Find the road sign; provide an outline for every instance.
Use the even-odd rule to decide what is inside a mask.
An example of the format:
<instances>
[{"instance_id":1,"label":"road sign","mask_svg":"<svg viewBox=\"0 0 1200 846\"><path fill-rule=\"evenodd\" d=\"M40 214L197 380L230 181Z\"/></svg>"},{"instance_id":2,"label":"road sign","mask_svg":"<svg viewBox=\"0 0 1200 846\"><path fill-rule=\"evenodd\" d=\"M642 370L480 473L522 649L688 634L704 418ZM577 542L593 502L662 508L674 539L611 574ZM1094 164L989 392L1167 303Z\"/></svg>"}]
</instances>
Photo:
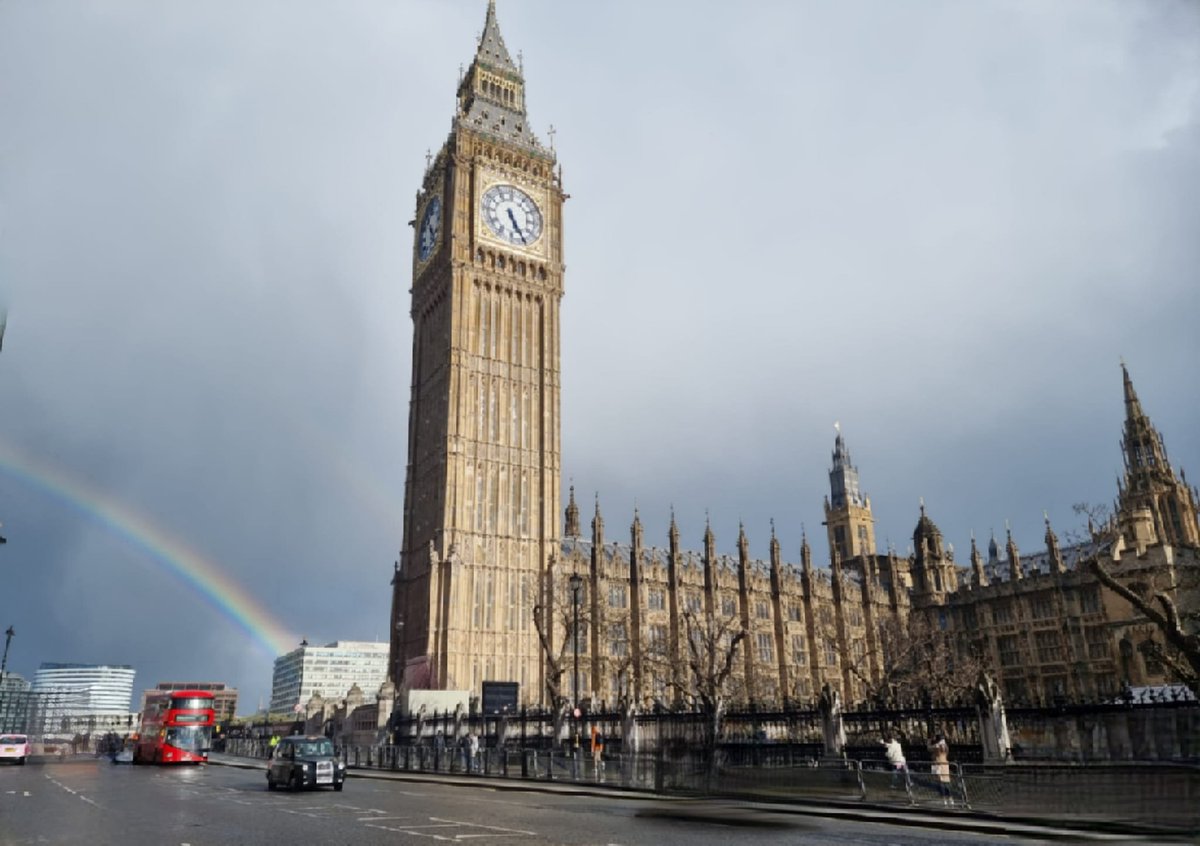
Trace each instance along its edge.
<instances>
[{"instance_id":1,"label":"road sign","mask_svg":"<svg viewBox=\"0 0 1200 846\"><path fill-rule=\"evenodd\" d=\"M518 709L519 683L511 682L483 681L482 686L482 712L487 715L494 715L503 713L515 714Z\"/></svg>"}]
</instances>

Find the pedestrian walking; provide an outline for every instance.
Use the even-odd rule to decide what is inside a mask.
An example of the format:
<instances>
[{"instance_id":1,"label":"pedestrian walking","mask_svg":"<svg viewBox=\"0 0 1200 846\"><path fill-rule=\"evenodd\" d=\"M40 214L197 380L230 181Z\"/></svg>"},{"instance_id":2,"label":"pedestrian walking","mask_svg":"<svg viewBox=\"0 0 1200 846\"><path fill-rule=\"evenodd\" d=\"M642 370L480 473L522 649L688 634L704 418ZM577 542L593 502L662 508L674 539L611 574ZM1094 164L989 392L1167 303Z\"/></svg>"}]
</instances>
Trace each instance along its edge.
<instances>
[{"instance_id":1,"label":"pedestrian walking","mask_svg":"<svg viewBox=\"0 0 1200 846\"><path fill-rule=\"evenodd\" d=\"M943 734L937 733L929 746L931 758L931 772L938 780L938 787L944 805L953 806L954 800L951 794L951 781L949 759L949 747Z\"/></svg>"},{"instance_id":2,"label":"pedestrian walking","mask_svg":"<svg viewBox=\"0 0 1200 846\"><path fill-rule=\"evenodd\" d=\"M594 768L594 776L597 781L601 781L603 777L604 764L603 759L604 737L598 725L594 723L591 729L591 746Z\"/></svg>"},{"instance_id":3,"label":"pedestrian walking","mask_svg":"<svg viewBox=\"0 0 1200 846\"><path fill-rule=\"evenodd\" d=\"M468 736L468 770L473 773L477 768L477 757L479 753L479 740L477 735L472 731Z\"/></svg>"},{"instance_id":4,"label":"pedestrian walking","mask_svg":"<svg viewBox=\"0 0 1200 846\"><path fill-rule=\"evenodd\" d=\"M908 773L906 761L900 742L896 737L886 733L880 742L885 748L885 756L892 773L890 789L896 789L898 779L903 777L906 788L908 781Z\"/></svg>"}]
</instances>

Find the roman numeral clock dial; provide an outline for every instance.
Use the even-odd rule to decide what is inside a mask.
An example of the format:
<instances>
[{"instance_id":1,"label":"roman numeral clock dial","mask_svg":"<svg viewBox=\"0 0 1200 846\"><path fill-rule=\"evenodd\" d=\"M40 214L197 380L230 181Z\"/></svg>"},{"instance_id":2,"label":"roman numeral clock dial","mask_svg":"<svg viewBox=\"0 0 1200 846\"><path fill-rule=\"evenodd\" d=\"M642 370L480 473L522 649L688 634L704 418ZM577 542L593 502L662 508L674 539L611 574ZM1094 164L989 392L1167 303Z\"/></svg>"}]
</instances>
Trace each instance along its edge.
<instances>
[{"instance_id":1,"label":"roman numeral clock dial","mask_svg":"<svg viewBox=\"0 0 1200 846\"><path fill-rule=\"evenodd\" d=\"M483 195L481 202L481 213L484 221L494 236L505 242L516 246L529 247L538 242L543 230L543 220L541 211L535 201L522 190L512 185L501 184L490 187Z\"/></svg>"}]
</instances>

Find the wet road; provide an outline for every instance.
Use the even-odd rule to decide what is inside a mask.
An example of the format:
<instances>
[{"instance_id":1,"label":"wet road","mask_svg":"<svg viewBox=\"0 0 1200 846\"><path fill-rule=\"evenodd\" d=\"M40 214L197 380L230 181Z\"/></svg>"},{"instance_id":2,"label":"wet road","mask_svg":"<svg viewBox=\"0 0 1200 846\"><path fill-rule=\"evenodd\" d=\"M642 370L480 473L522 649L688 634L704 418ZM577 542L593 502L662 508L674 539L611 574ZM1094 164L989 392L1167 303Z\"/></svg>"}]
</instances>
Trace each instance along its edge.
<instances>
[{"instance_id":1,"label":"wet road","mask_svg":"<svg viewBox=\"0 0 1200 846\"><path fill-rule=\"evenodd\" d=\"M142 844L185 846L264 843L310 844L411 844L445 842L523 846L541 844L589 844L631 846L682 843L692 846L726 846L734 836L740 844L877 844L881 846L921 846L925 844L1022 843L1013 838L788 816L776 817L716 803L677 803L490 789L487 785L463 787L427 782L402 782L350 777L344 791L267 792L264 771L214 766L187 768L136 767L83 759L65 763L0 768L0 844L87 844L91 846Z\"/></svg>"}]
</instances>

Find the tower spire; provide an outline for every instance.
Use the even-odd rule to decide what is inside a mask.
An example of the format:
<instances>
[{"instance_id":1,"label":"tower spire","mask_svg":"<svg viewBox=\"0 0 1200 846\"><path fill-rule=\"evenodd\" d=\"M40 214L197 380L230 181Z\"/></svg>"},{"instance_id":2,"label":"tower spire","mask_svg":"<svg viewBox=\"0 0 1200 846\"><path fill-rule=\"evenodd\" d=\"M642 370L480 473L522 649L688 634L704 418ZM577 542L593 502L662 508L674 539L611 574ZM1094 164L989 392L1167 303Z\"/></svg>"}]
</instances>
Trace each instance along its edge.
<instances>
[{"instance_id":1,"label":"tower spire","mask_svg":"<svg viewBox=\"0 0 1200 846\"><path fill-rule=\"evenodd\" d=\"M839 423L834 423L836 435L829 474L830 492L825 501L824 508L828 539L831 552L835 546L842 561L873 555L875 551L874 522L869 498L864 495L860 488L858 468L854 465Z\"/></svg>"},{"instance_id":2,"label":"tower spire","mask_svg":"<svg viewBox=\"0 0 1200 846\"><path fill-rule=\"evenodd\" d=\"M1125 468L1123 478L1119 480L1117 516L1123 532L1129 539L1146 534L1146 511L1155 538L1143 538L1151 543L1166 543L1175 546L1200 546L1200 522L1197 517L1197 502L1188 486L1177 477L1169 462L1163 439L1144 411L1133 385L1127 366L1121 361L1126 416L1121 445Z\"/></svg>"},{"instance_id":3,"label":"tower spire","mask_svg":"<svg viewBox=\"0 0 1200 846\"><path fill-rule=\"evenodd\" d=\"M1123 377L1124 398L1126 407L1127 421L1133 420L1145 416L1139 401L1126 365L1122 360L1121 365Z\"/></svg>"},{"instance_id":4,"label":"tower spire","mask_svg":"<svg viewBox=\"0 0 1200 846\"><path fill-rule=\"evenodd\" d=\"M580 533L580 519L579 510L575 498L575 489L573 483L569 489L569 502L566 510L565 531L565 535L569 537L578 537Z\"/></svg>"},{"instance_id":5,"label":"tower spire","mask_svg":"<svg viewBox=\"0 0 1200 846\"><path fill-rule=\"evenodd\" d=\"M520 69L513 61L504 43L497 20L495 4L494 0L489 0L483 31L481 35L475 59L476 63L481 63L494 70L511 73L517 76L521 76Z\"/></svg>"},{"instance_id":6,"label":"tower spire","mask_svg":"<svg viewBox=\"0 0 1200 846\"><path fill-rule=\"evenodd\" d=\"M514 61L504 42L497 19L494 2L489 2L483 30L480 35L475 56L459 83L457 95L458 107L456 124L508 143L517 144L525 150L553 160L553 156L535 137L526 124L525 80L522 66Z\"/></svg>"}]
</instances>

